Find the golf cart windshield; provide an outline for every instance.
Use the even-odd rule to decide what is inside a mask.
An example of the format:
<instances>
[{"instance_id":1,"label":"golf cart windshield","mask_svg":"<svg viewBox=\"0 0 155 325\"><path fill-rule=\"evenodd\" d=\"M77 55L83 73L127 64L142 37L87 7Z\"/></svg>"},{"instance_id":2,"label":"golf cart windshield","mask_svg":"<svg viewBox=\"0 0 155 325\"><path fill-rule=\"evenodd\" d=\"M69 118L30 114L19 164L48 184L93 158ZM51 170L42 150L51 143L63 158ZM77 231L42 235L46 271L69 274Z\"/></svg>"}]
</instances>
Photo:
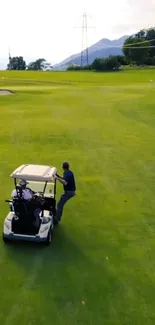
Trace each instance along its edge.
<instances>
[{"instance_id":1,"label":"golf cart windshield","mask_svg":"<svg viewBox=\"0 0 155 325\"><path fill-rule=\"evenodd\" d=\"M45 182L38 182L32 181L28 181L29 184L26 186L36 193L39 192L44 192L45 184ZM46 197L54 197L54 188L55 184L52 182L47 182L47 183L44 195Z\"/></svg>"}]
</instances>

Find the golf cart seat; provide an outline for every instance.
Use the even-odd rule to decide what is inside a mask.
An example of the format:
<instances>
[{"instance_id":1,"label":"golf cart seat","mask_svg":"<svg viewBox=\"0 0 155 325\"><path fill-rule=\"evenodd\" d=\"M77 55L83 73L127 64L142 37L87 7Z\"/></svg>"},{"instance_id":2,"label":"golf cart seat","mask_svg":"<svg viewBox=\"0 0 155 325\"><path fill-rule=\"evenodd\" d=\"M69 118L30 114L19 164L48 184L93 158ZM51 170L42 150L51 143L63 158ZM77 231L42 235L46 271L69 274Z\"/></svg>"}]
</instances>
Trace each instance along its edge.
<instances>
[{"instance_id":1,"label":"golf cart seat","mask_svg":"<svg viewBox=\"0 0 155 325\"><path fill-rule=\"evenodd\" d=\"M12 230L13 232L22 233L32 234L36 233L36 228L34 224L35 224L36 217L35 216L36 204L32 204L30 200L30 202L26 200L17 198L13 200L13 206L15 214L15 216L12 221Z\"/></svg>"},{"instance_id":2,"label":"golf cart seat","mask_svg":"<svg viewBox=\"0 0 155 325\"><path fill-rule=\"evenodd\" d=\"M24 220L25 218L28 223L28 221L31 222L31 221L33 222L35 218L35 210L38 208L40 208L40 203L35 200L25 200L23 197L22 187L19 185L17 186L16 187L16 191L17 195L16 198L13 199L13 203L14 211L16 215L18 218Z\"/></svg>"}]
</instances>

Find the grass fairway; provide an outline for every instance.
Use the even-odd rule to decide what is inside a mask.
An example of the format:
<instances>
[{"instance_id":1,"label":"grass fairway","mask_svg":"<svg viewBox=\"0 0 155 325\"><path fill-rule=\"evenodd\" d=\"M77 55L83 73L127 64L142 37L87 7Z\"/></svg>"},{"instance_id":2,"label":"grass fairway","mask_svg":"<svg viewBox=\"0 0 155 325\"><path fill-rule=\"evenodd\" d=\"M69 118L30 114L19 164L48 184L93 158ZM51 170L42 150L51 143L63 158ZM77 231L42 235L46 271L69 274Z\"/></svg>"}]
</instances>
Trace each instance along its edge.
<instances>
[{"instance_id":1,"label":"grass fairway","mask_svg":"<svg viewBox=\"0 0 155 325\"><path fill-rule=\"evenodd\" d=\"M3 201L10 197L13 184L9 177L13 169L24 163L53 164L59 168L63 160L69 160L76 176L77 184L77 196L66 205L61 225L56 229L51 247L45 248L28 245L12 245L6 246L0 240L0 324L7 325L104 325L155 325L155 309L154 305L155 295L155 83L148 80L155 80L154 69L105 74L89 73L65 73L0 72L0 88L7 88L16 92L15 96L0 96L0 176L1 180L0 193L1 204L0 227L2 232L4 218L9 208ZM58 185L58 197L63 189Z\"/></svg>"}]
</instances>

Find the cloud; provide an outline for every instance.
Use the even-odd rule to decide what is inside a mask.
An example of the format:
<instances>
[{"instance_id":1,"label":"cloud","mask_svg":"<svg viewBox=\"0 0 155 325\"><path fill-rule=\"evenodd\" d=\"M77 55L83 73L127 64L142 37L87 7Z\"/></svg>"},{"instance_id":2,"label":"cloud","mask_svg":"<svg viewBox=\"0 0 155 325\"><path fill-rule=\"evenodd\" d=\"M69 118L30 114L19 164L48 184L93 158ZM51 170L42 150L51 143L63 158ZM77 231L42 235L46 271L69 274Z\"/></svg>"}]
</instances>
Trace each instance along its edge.
<instances>
[{"instance_id":1,"label":"cloud","mask_svg":"<svg viewBox=\"0 0 155 325\"><path fill-rule=\"evenodd\" d=\"M127 3L128 9L128 15L125 16L126 20L125 23L123 22L116 24L113 28L113 33L117 34L121 34L121 33L130 35L133 34L141 29L150 28L155 26L154 14L155 12L155 0L127 0L126 5Z\"/></svg>"},{"instance_id":2,"label":"cloud","mask_svg":"<svg viewBox=\"0 0 155 325\"><path fill-rule=\"evenodd\" d=\"M139 21L143 21L144 25L146 21L148 24L150 19L150 23L154 23L154 19L155 5L155 0L128 0L128 4L130 8L132 16L132 17L136 19L135 24L139 22Z\"/></svg>"},{"instance_id":3,"label":"cloud","mask_svg":"<svg viewBox=\"0 0 155 325\"><path fill-rule=\"evenodd\" d=\"M144 10L149 11L155 10L155 0L128 0L127 2L129 6L130 6L134 9L133 10L135 9L139 11L140 12Z\"/></svg>"}]
</instances>

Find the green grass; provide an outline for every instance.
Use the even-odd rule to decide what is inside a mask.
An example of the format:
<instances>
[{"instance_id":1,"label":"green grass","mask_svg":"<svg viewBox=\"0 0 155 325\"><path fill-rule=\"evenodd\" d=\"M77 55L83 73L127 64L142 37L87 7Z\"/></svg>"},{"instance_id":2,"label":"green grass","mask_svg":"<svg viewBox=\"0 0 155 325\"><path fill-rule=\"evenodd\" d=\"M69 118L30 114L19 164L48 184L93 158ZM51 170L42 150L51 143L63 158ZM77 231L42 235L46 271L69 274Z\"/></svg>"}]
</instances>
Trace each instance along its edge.
<instances>
[{"instance_id":1,"label":"green grass","mask_svg":"<svg viewBox=\"0 0 155 325\"><path fill-rule=\"evenodd\" d=\"M77 196L66 205L61 225L56 229L51 247L45 248L23 244L5 246L1 239L0 246L0 286L1 290L0 307L0 324L7 325L77 325L155 325L154 299L155 295L155 140L155 81L155 69L104 74L75 72L34 73L30 72L0 72L0 88L7 88L16 92L15 96L0 97L0 174L1 184L0 188L1 210L0 226L2 232L4 218L9 208L3 201L10 197L13 185L9 175L19 165L25 163L50 164L57 166L59 174L62 160L69 160L76 176L77 184ZM58 197L63 189L58 185Z\"/></svg>"}]
</instances>

